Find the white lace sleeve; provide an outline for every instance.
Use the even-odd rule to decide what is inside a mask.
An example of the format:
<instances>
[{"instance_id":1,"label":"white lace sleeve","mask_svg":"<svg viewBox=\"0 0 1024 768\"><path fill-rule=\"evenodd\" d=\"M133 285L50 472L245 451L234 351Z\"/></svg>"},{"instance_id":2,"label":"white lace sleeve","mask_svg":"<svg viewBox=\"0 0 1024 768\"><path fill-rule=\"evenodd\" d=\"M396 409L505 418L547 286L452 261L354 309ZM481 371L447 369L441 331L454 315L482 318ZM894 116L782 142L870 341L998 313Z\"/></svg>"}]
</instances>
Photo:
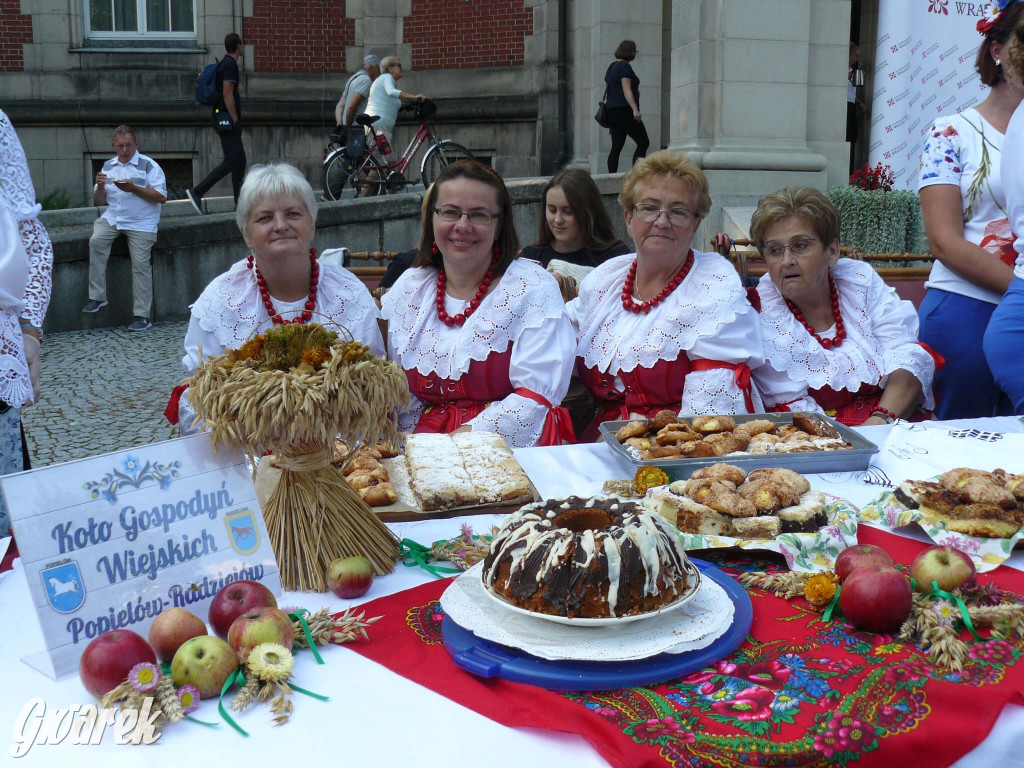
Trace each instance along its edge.
<instances>
[{"instance_id":1,"label":"white lace sleeve","mask_svg":"<svg viewBox=\"0 0 1024 768\"><path fill-rule=\"evenodd\" d=\"M36 217L19 222L19 230L29 258L29 276L26 288L22 316L36 327L42 327L50 300L52 288L53 247L46 229Z\"/></svg>"},{"instance_id":2,"label":"white lace sleeve","mask_svg":"<svg viewBox=\"0 0 1024 768\"><path fill-rule=\"evenodd\" d=\"M700 336L688 352L691 360L705 360L747 365L754 370L763 363L763 351L760 322L753 307L744 302L737 310L732 320L720 326L714 336ZM691 371L685 379L680 414L732 414L748 412L743 392L735 382L736 374L733 369L723 368L701 371ZM763 411L763 406L755 388L752 393L754 412Z\"/></svg>"},{"instance_id":3,"label":"white lace sleeve","mask_svg":"<svg viewBox=\"0 0 1024 768\"><path fill-rule=\"evenodd\" d=\"M410 394L410 402L407 408L399 408L397 414L399 431L404 432L412 432L415 428L424 410L424 404L414 395Z\"/></svg>"},{"instance_id":4,"label":"white lace sleeve","mask_svg":"<svg viewBox=\"0 0 1024 768\"><path fill-rule=\"evenodd\" d=\"M526 329L513 345L510 367L510 377L513 388L526 388L541 395L555 406L559 406L568 388L575 360L575 336L568 318L564 316L557 318L547 318L539 327ZM529 447L537 444L549 409L536 401L516 394L512 394L502 400L494 403L469 423L474 430L499 432L510 447Z\"/></svg>"},{"instance_id":5,"label":"white lace sleeve","mask_svg":"<svg viewBox=\"0 0 1024 768\"><path fill-rule=\"evenodd\" d=\"M922 383L921 402L926 409L934 408L932 385L935 367L933 358L918 342L919 320L912 304L899 298L893 289L886 285L876 273L872 278L868 307L872 330L883 351L883 378L880 385L884 390L888 380L888 376L897 370L906 370Z\"/></svg>"}]
</instances>

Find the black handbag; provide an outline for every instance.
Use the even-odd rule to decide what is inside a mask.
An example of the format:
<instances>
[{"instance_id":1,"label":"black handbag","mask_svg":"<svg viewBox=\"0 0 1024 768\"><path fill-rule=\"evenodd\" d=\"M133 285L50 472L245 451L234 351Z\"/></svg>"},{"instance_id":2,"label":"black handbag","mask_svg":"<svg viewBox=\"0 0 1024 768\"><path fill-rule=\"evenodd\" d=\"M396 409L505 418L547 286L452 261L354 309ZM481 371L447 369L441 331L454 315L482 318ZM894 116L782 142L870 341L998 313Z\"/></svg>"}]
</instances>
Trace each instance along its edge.
<instances>
[{"instance_id":1,"label":"black handbag","mask_svg":"<svg viewBox=\"0 0 1024 768\"><path fill-rule=\"evenodd\" d=\"M216 110L213 116L213 126L215 131L221 135L229 133L234 129L234 124L228 112L226 111Z\"/></svg>"},{"instance_id":2,"label":"black handbag","mask_svg":"<svg viewBox=\"0 0 1024 768\"><path fill-rule=\"evenodd\" d=\"M594 118L598 125L604 128L610 128L610 122L607 113L606 99L608 90L607 79L608 73L615 62L614 61L609 66L605 76L606 86L603 96L599 101L597 110L595 114Z\"/></svg>"}]
</instances>

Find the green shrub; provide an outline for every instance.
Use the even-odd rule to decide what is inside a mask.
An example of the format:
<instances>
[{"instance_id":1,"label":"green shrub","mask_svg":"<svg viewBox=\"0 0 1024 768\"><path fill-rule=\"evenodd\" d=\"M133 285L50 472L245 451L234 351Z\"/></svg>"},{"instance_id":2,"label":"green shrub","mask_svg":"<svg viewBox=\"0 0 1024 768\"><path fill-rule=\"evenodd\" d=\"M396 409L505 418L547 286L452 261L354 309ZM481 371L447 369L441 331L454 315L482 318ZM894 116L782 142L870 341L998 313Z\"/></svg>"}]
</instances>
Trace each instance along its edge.
<instances>
[{"instance_id":1,"label":"green shrub","mask_svg":"<svg viewBox=\"0 0 1024 768\"><path fill-rule=\"evenodd\" d=\"M842 219L840 237L841 246L857 248L868 254L909 252L920 253L927 249L919 198L916 193L906 190L865 190L849 186L836 186L829 190L828 196L839 211Z\"/></svg>"},{"instance_id":2,"label":"green shrub","mask_svg":"<svg viewBox=\"0 0 1024 768\"><path fill-rule=\"evenodd\" d=\"M41 205L43 210L56 210L81 207L81 203L72 203L65 190L63 188L52 191L37 200Z\"/></svg>"}]
</instances>

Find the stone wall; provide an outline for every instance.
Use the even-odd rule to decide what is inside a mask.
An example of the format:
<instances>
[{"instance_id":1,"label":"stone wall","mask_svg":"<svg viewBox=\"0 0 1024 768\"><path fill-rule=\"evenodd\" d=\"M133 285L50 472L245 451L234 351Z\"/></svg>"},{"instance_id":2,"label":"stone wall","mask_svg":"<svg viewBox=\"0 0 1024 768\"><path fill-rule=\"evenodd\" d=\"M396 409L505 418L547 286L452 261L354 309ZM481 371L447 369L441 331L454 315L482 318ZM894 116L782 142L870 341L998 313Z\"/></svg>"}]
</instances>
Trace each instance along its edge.
<instances>
[{"instance_id":1,"label":"stone wall","mask_svg":"<svg viewBox=\"0 0 1024 768\"><path fill-rule=\"evenodd\" d=\"M157 242L153 250L154 320L187 319L190 306L210 280L248 253L236 223L230 198L207 199L211 213L202 217L196 216L187 202L171 202L163 207ZM130 260L123 237L116 241L108 264L108 305L92 316L79 311L88 299L88 242L93 223L103 209L85 208L76 210L45 212L40 216L54 243L53 295L43 330L50 332L128 324L132 320ZM320 251L343 247L356 252L390 251L399 252L415 247L419 237L422 191L364 200L320 203L314 246ZM522 245L535 241L537 235L542 193L546 178L511 181L508 185L514 204L515 223ZM595 177L620 236L628 243L622 212L616 199L621 182L619 174ZM384 266L382 261L350 261L349 266Z\"/></svg>"}]
</instances>

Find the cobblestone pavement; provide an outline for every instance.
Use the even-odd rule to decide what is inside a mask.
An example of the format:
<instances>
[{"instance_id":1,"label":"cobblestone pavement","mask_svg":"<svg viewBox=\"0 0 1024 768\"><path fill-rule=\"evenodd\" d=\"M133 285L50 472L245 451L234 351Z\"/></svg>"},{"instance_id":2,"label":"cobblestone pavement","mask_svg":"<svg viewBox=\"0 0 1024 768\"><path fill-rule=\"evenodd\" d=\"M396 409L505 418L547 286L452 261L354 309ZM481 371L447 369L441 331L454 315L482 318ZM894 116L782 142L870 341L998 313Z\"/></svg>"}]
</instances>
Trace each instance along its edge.
<instances>
[{"instance_id":1,"label":"cobblestone pavement","mask_svg":"<svg viewBox=\"0 0 1024 768\"><path fill-rule=\"evenodd\" d=\"M42 346L41 369L42 396L40 402L24 410L23 417L33 468L164 440L176 436L176 429L169 425L163 415L171 390L183 376L181 361L187 321L156 323L150 331L130 332L121 328L53 333L46 336Z\"/></svg>"}]
</instances>

